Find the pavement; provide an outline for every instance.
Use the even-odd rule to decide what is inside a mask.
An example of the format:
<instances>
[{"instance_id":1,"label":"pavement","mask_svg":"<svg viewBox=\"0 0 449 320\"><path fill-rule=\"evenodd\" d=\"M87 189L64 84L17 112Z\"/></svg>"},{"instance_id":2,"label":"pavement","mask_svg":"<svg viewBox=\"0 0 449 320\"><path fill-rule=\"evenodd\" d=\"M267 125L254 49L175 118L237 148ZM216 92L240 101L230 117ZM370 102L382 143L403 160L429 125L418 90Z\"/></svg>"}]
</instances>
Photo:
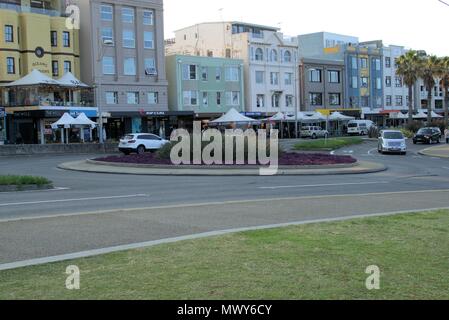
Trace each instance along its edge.
<instances>
[{"instance_id":1,"label":"pavement","mask_svg":"<svg viewBox=\"0 0 449 320\"><path fill-rule=\"evenodd\" d=\"M441 145L433 147L428 148L420 151L420 154L431 157L436 157L449 159L449 144L444 144L446 145Z\"/></svg>"},{"instance_id":2,"label":"pavement","mask_svg":"<svg viewBox=\"0 0 449 320\"><path fill-rule=\"evenodd\" d=\"M187 168L180 166L173 166L169 167L165 166L142 166L122 164L110 164L88 160L82 160L73 162L61 163L58 168L67 170L97 173L119 174L163 176L258 176L262 174L259 168L226 168L222 167L218 168L209 167L205 168ZM363 174L383 171L388 168L384 165L380 163L361 161L356 164L344 165L337 165L302 167L294 167L290 168L283 166L276 170L275 175L299 176L304 175L329 175L352 174Z\"/></svg>"},{"instance_id":3,"label":"pavement","mask_svg":"<svg viewBox=\"0 0 449 320\"><path fill-rule=\"evenodd\" d=\"M415 146L410 143L408 156L378 154L376 142L367 140L363 144L338 150L336 154L352 155L361 161L380 163L388 167L388 171L357 175L287 176L228 176L154 176L105 174L58 170L57 165L67 162L80 161L99 155L24 156L0 157L0 174L21 174L42 175L53 181L55 190L0 193L0 264L3 264L127 245L232 229L311 221L319 219L337 219L395 211L412 210L423 210L449 207L449 159L420 155L423 146Z\"/></svg>"}]
</instances>

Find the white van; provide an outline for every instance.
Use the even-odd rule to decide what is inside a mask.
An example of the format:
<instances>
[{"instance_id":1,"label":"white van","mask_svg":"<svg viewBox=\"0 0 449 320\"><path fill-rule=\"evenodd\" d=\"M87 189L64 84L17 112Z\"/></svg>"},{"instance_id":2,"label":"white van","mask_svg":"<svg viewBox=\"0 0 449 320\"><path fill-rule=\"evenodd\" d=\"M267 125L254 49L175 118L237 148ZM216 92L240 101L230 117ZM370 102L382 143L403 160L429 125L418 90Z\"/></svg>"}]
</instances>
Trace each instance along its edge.
<instances>
[{"instance_id":1,"label":"white van","mask_svg":"<svg viewBox=\"0 0 449 320\"><path fill-rule=\"evenodd\" d=\"M348 123L348 132L346 132L350 135L367 135L370 128L375 126L375 124L370 120L353 120Z\"/></svg>"}]
</instances>

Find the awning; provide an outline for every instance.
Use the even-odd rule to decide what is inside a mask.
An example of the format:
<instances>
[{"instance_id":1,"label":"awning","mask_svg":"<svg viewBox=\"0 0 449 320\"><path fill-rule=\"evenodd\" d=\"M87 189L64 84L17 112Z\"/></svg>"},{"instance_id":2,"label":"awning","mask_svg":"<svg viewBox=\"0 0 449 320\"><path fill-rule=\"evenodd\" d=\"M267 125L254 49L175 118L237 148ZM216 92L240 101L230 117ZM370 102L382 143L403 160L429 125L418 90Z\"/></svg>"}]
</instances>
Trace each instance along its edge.
<instances>
[{"instance_id":1,"label":"awning","mask_svg":"<svg viewBox=\"0 0 449 320\"><path fill-rule=\"evenodd\" d=\"M215 120L210 122L211 123L217 124L234 123L260 123L260 121L247 117L239 113L236 109L232 108L226 114L219 118Z\"/></svg>"},{"instance_id":2,"label":"awning","mask_svg":"<svg viewBox=\"0 0 449 320\"><path fill-rule=\"evenodd\" d=\"M89 88L89 86L83 83L78 79L70 72L68 72L58 80L59 84L62 86L70 88Z\"/></svg>"},{"instance_id":3,"label":"awning","mask_svg":"<svg viewBox=\"0 0 449 320\"><path fill-rule=\"evenodd\" d=\"M78 115L78 116L75 120L75 125L84 126L88 126L92 128L95 128L97 125L97 123L89 119L85 114L86 113L82 113Z\"/></svg>"},{"instance_id":4,"label":"awning","mask_svg":"<svg viewBox=\"0 0 449 320\"><path fill-rule=\"evenodd\" d=\"M18 87L37 86L41 86L45 85L50 86L60 86L59 82L34 69L32 72L20 79L10 83L2 84L1 87Z\"/></svg>"},{"instance_id":5,"label":"awning","mask_svg":"<svg viewBox=\"0 0 449 320\"><path fill-rule=\"evenodd\" d=\"M355 117L351 117L344 115L339 112L335 112L331 114L328 119L330 121L350 121L355 119Z\"/></svg>"},{"instance_id":6,"label":"awning","mask_svg":"<svg viewBox=\"0 0 449 320\"><path fill-rule=\"evenodd\" d=\"M70 128L71 126L76 124L76 119L71 116L70 114L66 113L64 113L62 117L56 122L51 125L52 129L57 129L61 127L66 128Z\"/></svg>"}]
</instances>

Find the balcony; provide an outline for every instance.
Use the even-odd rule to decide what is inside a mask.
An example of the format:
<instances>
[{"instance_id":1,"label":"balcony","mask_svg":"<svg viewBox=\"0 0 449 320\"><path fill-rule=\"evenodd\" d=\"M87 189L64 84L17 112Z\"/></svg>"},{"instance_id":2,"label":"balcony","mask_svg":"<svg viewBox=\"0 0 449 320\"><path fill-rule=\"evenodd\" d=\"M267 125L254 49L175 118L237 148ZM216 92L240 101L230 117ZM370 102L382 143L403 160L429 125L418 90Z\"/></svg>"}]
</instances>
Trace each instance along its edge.
<instances>
[{"instance_id":1,"label":"balcony","mask_svg":"<svg viewBox=\"0 0 449 320\"><path fill-rule=\"evenodd\" d=\"M45 15L54 17L65 16L65 14L58 10L43 8L32 7L28 6L24 6L15 4L0 2L0 9L3 10L10 10L15 11L19 13L23 13L28 12Z\"/></svg>"}]
</instances>

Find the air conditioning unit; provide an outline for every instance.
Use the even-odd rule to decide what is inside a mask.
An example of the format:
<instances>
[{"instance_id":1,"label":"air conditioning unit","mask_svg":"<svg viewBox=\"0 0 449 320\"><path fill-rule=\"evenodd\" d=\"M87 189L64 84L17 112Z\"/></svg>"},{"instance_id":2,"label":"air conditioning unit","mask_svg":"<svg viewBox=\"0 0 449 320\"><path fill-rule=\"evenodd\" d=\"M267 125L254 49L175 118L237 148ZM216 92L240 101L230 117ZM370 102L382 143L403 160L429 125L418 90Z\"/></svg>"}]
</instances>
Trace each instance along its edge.
<instances>
[{"instance_id":1,"label":"air conditioning unit","mask_svg":"<svg viewBox=\"0 0 449 320\"><path fill-rule=\"evenodd\" d=\"M145 74L151 76L157 76L157 72L156 68L152 67L150 68L145 68Z\"/></svg>"}]
</instances>

